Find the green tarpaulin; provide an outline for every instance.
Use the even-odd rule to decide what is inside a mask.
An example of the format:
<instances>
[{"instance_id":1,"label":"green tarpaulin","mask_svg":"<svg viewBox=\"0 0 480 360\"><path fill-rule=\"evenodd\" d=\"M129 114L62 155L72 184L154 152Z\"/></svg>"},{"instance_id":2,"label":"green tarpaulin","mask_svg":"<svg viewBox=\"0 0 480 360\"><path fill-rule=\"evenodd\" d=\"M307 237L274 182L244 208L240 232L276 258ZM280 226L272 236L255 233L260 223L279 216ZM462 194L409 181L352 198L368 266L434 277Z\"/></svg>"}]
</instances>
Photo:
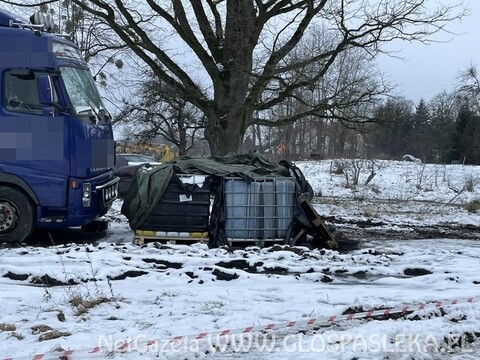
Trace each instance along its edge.
<instances>
[{"instance_id":1,"label":"green tarpaulin","mask_svg":"<svg viewBox=\"0 0 480 360\"><path fill-rule=\"evenodd\" d=\"M156 166L150 166L146 165L140 168L133 180L131 187L125 198L121 211L129 220L131 228L135 230L142 224L152 211L161 198L173 174L194 174L215 175L220 177L231 176L239 176L245 178L286 177L291 177L289 170L285 167L271 161L254 153L249 154L220 157L196 158L190 158L184 157L168 163Z\"/></svg>"}]
</instances>

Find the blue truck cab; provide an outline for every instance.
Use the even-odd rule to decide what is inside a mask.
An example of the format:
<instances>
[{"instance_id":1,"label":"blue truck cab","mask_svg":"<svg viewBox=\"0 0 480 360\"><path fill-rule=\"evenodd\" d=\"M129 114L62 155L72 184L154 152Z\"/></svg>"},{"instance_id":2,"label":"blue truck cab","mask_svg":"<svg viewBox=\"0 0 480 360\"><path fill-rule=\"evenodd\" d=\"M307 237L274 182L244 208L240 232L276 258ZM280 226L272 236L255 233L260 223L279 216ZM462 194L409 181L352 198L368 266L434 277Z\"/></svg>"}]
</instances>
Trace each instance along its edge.
<instances>
[{"instance_id":1,"label":"blue truck cab","mask_svg":"<svg viewBox=\"0 0 480 360\"><path fill-rule=\"evenodd\" d=\"M77 47L65 37L44 31L44 26L32 24L10 13L0 9L0 242L14 243L26 240L35 228L62 228L88 225L106 213L117 196L119 179L114 177L113 170L115 154L111 117L104 106L93 78Z\"/></svg>"}]
</instances>

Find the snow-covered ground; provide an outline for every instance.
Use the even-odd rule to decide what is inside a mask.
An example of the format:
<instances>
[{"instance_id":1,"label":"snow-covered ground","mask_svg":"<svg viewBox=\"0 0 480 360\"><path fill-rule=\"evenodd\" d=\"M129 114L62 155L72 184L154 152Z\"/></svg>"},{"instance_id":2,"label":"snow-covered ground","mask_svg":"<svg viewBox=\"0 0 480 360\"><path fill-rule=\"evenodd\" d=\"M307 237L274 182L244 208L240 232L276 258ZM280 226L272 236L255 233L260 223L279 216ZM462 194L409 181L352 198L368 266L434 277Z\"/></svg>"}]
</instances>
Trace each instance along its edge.
<instances>
[{"instance_id":1,"label":"snow-covered ground","mask_svg":"<svg viewBox=\"0 0 480 360\"><path fill-rule=\"evenodd\" d=\"M480 198L480 167L454 165L442 166L400 162L377 162L373 179L363 186L370 173L365 163L356 189L346 185L345 175L333 173L332 161L298 163L317 194L315 207L319 213L338 222L338 228L347 223L351 234L361 221L380 224L386 235L369 236L363 231L359 237L363 242L360 249L348 253L277 246L263 249L255 247L240 250L210 249L204 244L187 245L164 245L153 243L141 247L132 244L133 235L120 211L121 201L117 201L107 217L113 221L105 239L91 243L62 243L58 245L0 249L0 359L58 359L61 353L65 359L113 358L118 359L428 359L477 359L480 352L480 278L479 272L480 244L475 234L467 239L444 238L422 239L404 230L394 237L388 236L399 228L455 224L470 229L480 226L480 213L469 212Z\"/></svg>"},{"instance_id":2,"label":"snow-covered ground","mask_svg":"<svg viewBox=\"0 0 480 360\"><path fill-rule=\"evenodd\" d=\"M480 166L420 164L400 161L342 160L332 160L317 162L302 162L298 164L316 193L323 196L318 198L316 208L318 212L332 222L336 223L351 236L361 239L365 235L367 240L371 232L388 233L389 237L397 233L403 236L405 232L410 232L412 238L417 238L437 236L453 237L457 234L464 238L477 238L477 231L480 235ZM355 173L358 173L358 185L352 188L351 183ZM345 169L344 174L335 174L339 165ZM374 169L375 174L368 185L364 185ZM347 183L345 172L350 179Z\"/></svg>"}]
</instances>

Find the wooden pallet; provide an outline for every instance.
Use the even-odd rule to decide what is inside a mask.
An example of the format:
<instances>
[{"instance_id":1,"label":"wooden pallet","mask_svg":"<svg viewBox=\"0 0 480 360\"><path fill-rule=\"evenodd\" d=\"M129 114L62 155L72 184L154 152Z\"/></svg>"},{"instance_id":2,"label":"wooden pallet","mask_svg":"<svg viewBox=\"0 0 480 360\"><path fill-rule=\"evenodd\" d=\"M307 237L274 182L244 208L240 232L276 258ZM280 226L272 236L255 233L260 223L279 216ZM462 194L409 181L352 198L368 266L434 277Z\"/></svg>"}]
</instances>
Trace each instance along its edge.
<instances>
[{"instance_id":1,"label":"wooden pallet","mask_svg":"<svg viewBox=\"0 0 480 360\"><path fill-rule=\"evenodd\" d=\"M244 248L254 246L262 248L268 247L279 244L283 244L283 239L262 240L254 239L228 239L229 245L232 248Z\"/></svg>"},{"instance_id":2,"label":"wooden pallet","mask_svg":"<svg viewBox=\"0 0 480 360\"><path fill-rule=\"evenodd\" d=\"M315 245L322 245L324 244L331 249L339 249L339 244L333 233L332 234L329 230L325 224L325 220L319 215L310 203L306 197L300 195L299 199L299 203L306 216L313 228L315 233L315 241L318 243ZM295 245L296 242L305 231L303 228L302 231L292 240L292 245Z\"/></svg>"},{"instance_id":3,"label":"wooden pallet","mask_svg":"<svg viewBox=\"0 0 480 360\"><path fill-rule=\"evenodd\" d=\"M174 238L151 237L139 236L135 236L133 242L136 245L143 245L149 243L157 242L167 244L174 244L191 245L195 243L208 243L210 239L206 238L178 238L172 239Z\"/></svg>"},{"instance_id":4,"label":"wooden pallet","mask_svg":"<svg viewBox=\"0 0 480 360\"><path fill-rule=\"evenodd\" d=\"M166 244L175 244L190 245L196 243L209 243L208 233L192 233L187 236L174 236L160 235L154 231L137 230L134 238L133 243L137 245L142 245L155 242ZM228 238L229 247L234 248L245 248L251 246L256 246L262 248L279 244L283 244L283 239L260 240L256 239L238 239Z\"/></svg>"},{"instance_id":5,"label":"wooden pallet","mask_svg":"<svg viewBox=\"0 0 480 360\"><path fill-rule=\"evenodd\" d=\"M145 230L136 230L134 239L133 243L137 245L142 245L146 243L158 242L162 243L171 244L185 244L190 245L196 243L208 243L209 241L208 232L178 233L168 233Z\"/></svg>"}]
</instances>

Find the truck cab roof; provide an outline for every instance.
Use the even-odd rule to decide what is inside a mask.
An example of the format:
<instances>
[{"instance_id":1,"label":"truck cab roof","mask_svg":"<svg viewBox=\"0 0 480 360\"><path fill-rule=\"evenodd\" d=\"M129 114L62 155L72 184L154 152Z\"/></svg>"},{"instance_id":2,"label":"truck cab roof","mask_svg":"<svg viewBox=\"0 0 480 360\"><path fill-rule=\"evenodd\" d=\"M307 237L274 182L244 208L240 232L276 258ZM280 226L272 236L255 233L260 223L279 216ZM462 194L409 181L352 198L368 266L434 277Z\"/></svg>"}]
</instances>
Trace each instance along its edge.
<instances>
[{"instance_id":1,"label":"truck cab roof","mask_svg":"<svg viewBox=\"0 0 480 360\"><path fill-rule=\"evenodd\" d=\"M27 24L28 22L27 20L23 19L20 17L5 10L0 9L0 27L11 27L15 26L12 24L21 24L19 23Z\"/></svg>"},{"instance_id":2,"label":"truck cab roof","mask_svg":"<svg viewBox=\"0 0 480 360\"><path fill-rule=\"evenodd\" d=\"M7 11L0 9L0 68L11 67L14 63L16 67L35 68L58 68L62 63L63 65L70 64L76 67L88 68L76 45L63 35L50 33L44 31L45 27L41 24L37 25L30 22ZM49 23L48 28L51 29L54 25Z\"/></svg>"}]
</instances>

